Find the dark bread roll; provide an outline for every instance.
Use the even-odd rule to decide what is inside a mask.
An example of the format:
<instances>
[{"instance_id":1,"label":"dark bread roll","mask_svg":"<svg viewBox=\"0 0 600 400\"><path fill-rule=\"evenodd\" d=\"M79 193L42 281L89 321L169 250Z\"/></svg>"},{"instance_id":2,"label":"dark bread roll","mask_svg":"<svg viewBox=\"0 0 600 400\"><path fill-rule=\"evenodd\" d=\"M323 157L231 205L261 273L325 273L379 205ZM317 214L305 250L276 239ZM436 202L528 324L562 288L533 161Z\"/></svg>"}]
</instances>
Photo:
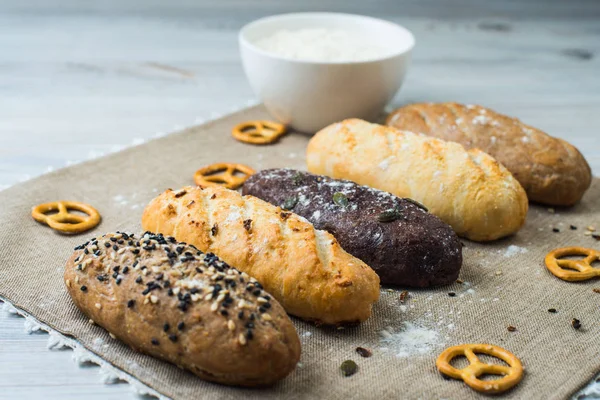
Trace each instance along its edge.
<instances>
[{"instance_id":1,"label":"dark bread roll","mask_svg":"<svg viewBox=\"0 0 600 400\"><path fill-rule=\"evenodd\" d=\"M204 379L229 385L252 386L270 385L285 377L295 368L300 356L300 344L298 336L289 318L279 303L266 293L255 279L231 267L211 253L203 253L193 246L177 242L174 238L145 233L141 238L118 232L108 234L78 246L66 265L64 277L68 291L77 307L93 321L136 350L173 363L192 372Z\"/></svg>"},{"instance_id":2,"label":"dark bread roll","mask_svg":"<svg viewBox=\"0 0 600 400\"><path fill-rule=\"evenodd\" d=\"M271 169L262 171L250 177L243 186L243 194L251 195L288 209L310 221L316 228L328 231L336 237L343 249L363 261L376 271L383 284L418 287L427 287L452 283L457 279L462 263L462 245L454 231L437 217L427 212L425 208L412 200L399 198L391 194L344 180L338 180L305 172L288 169Z\"/></svg>"}]
</instances>

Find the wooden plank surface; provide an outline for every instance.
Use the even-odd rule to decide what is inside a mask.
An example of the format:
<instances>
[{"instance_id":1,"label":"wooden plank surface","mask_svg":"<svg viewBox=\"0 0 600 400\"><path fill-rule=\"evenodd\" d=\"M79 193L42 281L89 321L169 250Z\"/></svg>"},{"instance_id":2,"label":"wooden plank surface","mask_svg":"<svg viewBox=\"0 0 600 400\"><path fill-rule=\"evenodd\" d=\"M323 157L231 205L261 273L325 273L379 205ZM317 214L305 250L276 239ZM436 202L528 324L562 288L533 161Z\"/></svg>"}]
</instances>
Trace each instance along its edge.
<instances>
[{"instance_id":1,"label":"wooden plank surface","mask_svg":"<svg viewBox=\"0 0 600 400\"><path fill-rule=\"evenodd\" d=\"M253 98L240 65L237 47L237 30L245 23L265 15L295 11L346 11L382 17L401 23L414 32L417 43L406 83L394 100L394 105L417 101L456 101L482 104L515 116L579 146L598 176L600 171L600 1L525 0L487 1L463 0L448 2L440 0L408 1L336 1L310 0L301 2L274 0L197 1L138 0L93 2L71 0L47 1L0 1L0 189L52 169L94 157L215 116L241 106ZM46 351L47 334L25 335L21 318L6 315L0 316L0 399L30 398L63 399L100 398L135 398L126 384L102 385L96 367L81 368L71 361L72 351Z\"/></svg>"}]
</instances>

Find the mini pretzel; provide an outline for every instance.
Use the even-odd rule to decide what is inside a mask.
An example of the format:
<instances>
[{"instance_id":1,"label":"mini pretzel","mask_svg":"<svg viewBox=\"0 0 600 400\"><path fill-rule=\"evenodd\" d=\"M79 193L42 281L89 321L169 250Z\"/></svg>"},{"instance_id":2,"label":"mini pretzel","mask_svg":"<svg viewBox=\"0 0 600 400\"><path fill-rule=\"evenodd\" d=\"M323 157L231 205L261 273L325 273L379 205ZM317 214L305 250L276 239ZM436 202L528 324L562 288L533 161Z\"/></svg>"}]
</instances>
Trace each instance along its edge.
<instances>
[{"instance_id":1,"label":"mini pretzel","mask_svg":"<svg viewBox=\"0 0 600 400\"><path fill-rule=\"evenodd\" d=\"M521 381L523 374L523 367L519 359L512 353L500 347L487 344L465 344L448 348L441 353L436 362L436 366L441 373L452 378L462 380L469 386L477 391L490 394L503 392L513 387ZM502 365L482 363L475 353L486 354L500 359L507 363L509 367ZM455 368L450 363L456 356L465 356L469 362L469 366L462 369ZM484 374L503 375L500 379L485 381L478 378Z\"/></svg>"},{"instance_id":2,"label":"mini pretzel","mask_svg":"<svg viewBox=\"0 0 600 400\"><path fill-rule=\"evenodd\" d=\"M99 224L100 220L100 215L97 210L88 204L68 201L57 201L38 205L32 208L32 217L37 221L45 224L57 231L65 233L80 233L93 228ZM86 217L76 214L72 214L67 210L76 210L87 214ZM46 213L56 211L56 214L46 215Z\"/></svg>"},{"instance_id":3,"label":"mini pretzel","mask_svg":"<svg viewBox=\"0 0 600 400\"><path fill-rule=\"evenodd\" d=\"M236 189L242 185L255 171L251 168L242 164L226 163L218 163L206 166L197 170L194 176L195 183L199 186L203 187L210 186L223 186L230 189ZM244 175L234 175L239 172Z\"/></svg>"},{"instance_id":4,"label":"mini pretzel","mask_svg":"<svg viewBox=\"0 0 600 400\"><path fill-rule=\"evenodd\" d=\"M600 259L600 252L593 249L578 247L568 247L556 249L547 254L545 258L545 263L548 269L552 274L561 279L567 281L579 281L591 279L600 276L600 268L595 268L591 266L593 262ZM581 255L587 256L585 258L576 260L570 259L560 259L563 257Z\"/></svg>"},{"instance_id":5,"label":"mini pretzel","mask_svg":"<svg viewBox=\"0 0 600 400\"><path fill-rule=\"evenodd\" d=\"M232 131L232 136L239 141L252 144L267 144L272 143L285 133L285 126L282 124L270 121L262 120L256 120L254 121L249 121L241 123L235 126Z\"/></svg>"}]
</instances>

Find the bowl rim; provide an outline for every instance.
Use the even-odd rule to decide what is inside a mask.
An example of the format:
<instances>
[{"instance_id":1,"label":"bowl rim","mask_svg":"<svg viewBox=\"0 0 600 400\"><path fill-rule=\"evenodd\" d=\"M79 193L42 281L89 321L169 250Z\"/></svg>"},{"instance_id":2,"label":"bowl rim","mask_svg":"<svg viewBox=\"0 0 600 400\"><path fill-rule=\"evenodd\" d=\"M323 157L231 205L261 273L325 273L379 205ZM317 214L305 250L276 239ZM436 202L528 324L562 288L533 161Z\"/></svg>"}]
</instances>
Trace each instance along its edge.
<instances>
[{"instance_id":1,"label":"bowl rim","mask_svg":"<svg viewBox=\"0 0 600 400\"><path fill-rule=\"evenodd\" d=\"M238 39L240 46L244 46L261 55L278 60L301 64L312 65L351 65L375 63L384 61L402 56L411 52L416 43L413 33L404 26L388 20L364 15L348 13L328 12L297 12L293 13L288 13L271 15L254 20L244 25L240 30L238 34ZM400 50L392 52L383 56L363 60L351 61L330 61L324 60L320 61L316 60L297 59L278 55L261 49L246 37L247 31L256 26L263 23L279 19L283 19L297 17L340 17L349 18L361 19L390 26L395 29L402 31L407 35L408 41L407 45Z\"/></svg>"}]
</instances>

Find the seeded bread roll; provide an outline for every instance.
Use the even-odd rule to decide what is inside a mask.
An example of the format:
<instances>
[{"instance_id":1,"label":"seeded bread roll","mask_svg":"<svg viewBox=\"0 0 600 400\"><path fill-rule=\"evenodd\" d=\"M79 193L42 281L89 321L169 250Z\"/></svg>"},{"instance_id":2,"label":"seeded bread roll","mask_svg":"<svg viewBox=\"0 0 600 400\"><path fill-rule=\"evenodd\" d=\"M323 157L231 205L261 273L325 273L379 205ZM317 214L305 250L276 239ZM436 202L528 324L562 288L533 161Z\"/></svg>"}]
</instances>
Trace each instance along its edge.
<instances>
[{"instance_id":1,"label":"seeded bread roll","mask_svg":"<svg viewBox=\"0 0 600 400\"><path fill-rule=\"evenodd\" d=\"M242 196L238 192L220 187L195 188L186 187L179 191L167 190L156 198L146 207L142 219L144 229L174 236L180 240L193 244L202 250L216 253L227 262L254 277L280 302L287 312L298 317L319 323L335 325L350 324L366 320L371 314L372 304L379 298L379 279L376 273L363 262L344 251L332 235L324 231L317 230L305 219L252 196Z\"/></svg>"},{"instance_id":2,"label":"seeded bread roll","mask_svg":"<svg viewBox=\"0 0 600 400\"><path fill-rule=\"evenodd\" d=\"M517 232L525 222L528 207L527 194L507 169L491 157L478 149L467 150L459 144L371 123L357 119L350 119L329 126L318 132L310 141L307 148L307 165L310 172L349 180L394 194L401 197L409 197L423 204L434 214L450 225L458 235L477 241L494 240Z\"/></svg>"},{"instance_id":3,"label":"seeded bread roll","mask_svg":"<svg viewBox=\"0 0 600 400\"><path fill-rule=\"evenodd\" d=\"M491 109L475 105L465 105L454 103L426 103L407 105L396 110L388 116L386 123L399 129L416 132L459 143L468 149L477 148L489 154L506 167L523 186L530 200L550 205L567 206L577 203L591 184L591 169L582 154L572 145L561 139L552 137L538 129L527 125L519 120L495 112Z\"/></svg>"},{"instance_id":4,"label":"seeded bread roll","mask_svg":"<svg viewBox=\"0 0 600 400\"><path fill-rule=\"evenodd\" d=\"M422 287L449 284L457 279L462 263L462 245L452 228L410 199L401 199L391 194L351 182L289 169L272 169L262 171L250 177L243 186L243 194L253 195L275 205L279 205L309 220L316 228L325 230L334 235L344 249L373 268L383 284Z\"/></svg>"},{"instance_id":5,"label":"seeded bread roll","mask_svg":"<svg viewBox=\"0 0 600 400\"><path fill-rule=\"evenodd\" d=\"M136 350L175 364L192 372L203 379L229 385L250 386L263 386L272 384L288 375L295 367L300 355L299 338L290 320L281 306L261 286L256 280L228 265L211 253L205 254L189 244L179 243L173 238L147 233L140 238L119 232L107 234L77 247L66 265L64 276L67 289L77 307L93 321Z\"/></svg>"}]
</instances>

